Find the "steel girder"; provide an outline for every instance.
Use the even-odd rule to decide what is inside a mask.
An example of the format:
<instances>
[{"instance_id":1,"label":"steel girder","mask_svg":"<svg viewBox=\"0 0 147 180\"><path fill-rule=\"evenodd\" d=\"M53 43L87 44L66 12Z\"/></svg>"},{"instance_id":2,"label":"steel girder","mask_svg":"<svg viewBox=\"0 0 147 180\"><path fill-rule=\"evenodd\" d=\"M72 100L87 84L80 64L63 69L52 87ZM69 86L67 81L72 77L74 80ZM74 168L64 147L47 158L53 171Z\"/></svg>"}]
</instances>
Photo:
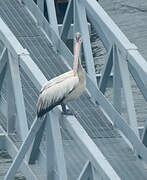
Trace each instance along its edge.
<instances>
[{"instance_id":1,"label":"steel girder","mask_svg":"<svg viewBox=\"0 0 147 180\"><path fill-rule=\"evenodd\" d=\"M142 157L145 157L146 153L146 151L143 146L142 146L136 137L133 133L128 127L125 123L118 121L121 120L123 120L105 99L100 92L97 93L96 94L94 89L95 98L99 102L101 99L102 101L101 105L103 108L112 119L114 119L118 118L119 120L114 122L117 126L128 138L132 143L134 147L138 152L138 153L142 155ZM146 64L143 59L137 51L136 47L132 46L132 44L126 49L125 50L123 48L123 42L120 46L120 39L119 39L116 44L122 51L122 52L126 53L126 50L127 50L127 56L126 56L128 60L136 71L139 78L137 79L141 79L143 84L146 82L146 77L143 76L147 74L146 73ZM53 36L55 35L53 31L52 30L48 30L48 26L46 22L44 24L44 20L37 12L38 22L41 26L45 28L46 32L50 34L50 32ZM56 46L59 51L60 53L61 51L61 45L63 45L61 41L55 36L56 37L54 41ZM26 61L25 63L24 61L20 63L23 64L26 69L24 70L28 71L31 76L34 76L28 67L26 67ZM91 5L90 2L87 0L86 2L86 7L89 14L90 14L89 9L88 11L89 6L91 9ZM71 55L69 52L68 54L65 46L62 46L64 52L66 52L66 57L68 57L68 59ZM8 40L7 43L7 47L14 51L17 46L14 48L9 44L10 40ZM34 81L34 82L38 88L40 86L36 78L33 77ZM107 36L108 38L107 30L105 30L103 34L105 34L105 40ZM32 4L31 5L29 8L32 8L33 6L33 12L36 10ZM34 69L34 65L33 62L28 62L30 66L30 63ZM109 112L108 107L111 107L112 115L110 115L110 110ZM138 56L141 61L141 63L140 64L137 60ZM132 57L134 64L131 63L129 59L131 59ZM93 84L88 77L89 84ZM133 140L135 140L137 139L137 143L133 143ZM39 71L39 69L35 68L37 71L38 73ZM26 56L22 59L27 59ZM141 145L141 149L139 149L139 146ZM15 56L17 57L18 56L14 53ZM28 3L29 3L27 0L25 1ZM41 79L39 79L42 81L45 81ZM127 42L126 38L125 37L126 42L125 43ZM64 57L63 53L62 51L62 54ZM26 54L27 56L28 58L28 54ZM23 49L22 53L24 51ZM127 130L127 132L124 131ZM89 2L89 5L87 5L88 4ZM97 9L97 4L96 7ZM56 43L58 42L59 44ZM144 66L145 64L145 67L142 66Z\"/></svg>"},{"instance_id":2,"label":"steel girder","mask_svg":"<svg viewBox=\"0 0 147 180\"><path fill-rule=\"evenodd\" d=\"M100 79L99 85L99 89L104 93L106 88L109 77L112 70L112 66L114 63L114 74L113 78L114 82L114 107L120 112L121 110L117 108L121 106L121 92L122 84L124 91L127 108L128 118L128 122L130 126L134 131L139 138L139 134L137 126L136 114L135 112L131 89L131 85L129 79L129 74L128 67L130 71L142 93L145 98L147 93L146 88L147 78L146 80L147 74L147 70L142 66L146 65L145 61L142 56L138 52L136 46L129 42L129 41L120 30L109 17L99 5L97 2L91 2L87 0L80 0L78 1L70 1L64 20L63 27L61 33L61 38L65 37L65 28L68 32L69 28L66 29L67 22L69 23L71 22L72 14L71 8L73 8L75 16L74 21L74 25L77 31L82 32L82 35L86 35L86 38L88 32L86 26L87 23L85 19L87 13L88 17L97 31L99 32L100 37L104 44L106 49L108 50L105 66ZM86 48L85 56L87 64L87 72L89 67L89 72L94 72L93 68L92 70L93 65L90 60L94 58L90 56L92 52L87 50L91 49L87 46L89 42L85 37L85 43L83 40L83 46L86 45L85 50ZM117 53L121 50L122 55L117 58ZM138 57L132 56L133 52L138 53ZM93 73L89 73L89 77L93 79ZM135 58L133 64L129 57ZM123 73L123 67L125 66L126 73ZM118 60L119 65L116 64L115 59L119 59ZM141 59L139 61L136 66L137 58ZM115 46L118 50L119 47L119 51L115 52ZM117 72L119 66L121 72ZM88 55L86 55L86 52L88 52ZM96 96L93 93L92 96ZM121 78L122 80L123 83L121 83ZM125 58L126 64L124 61ZM86 7L86 12L85 10Z\"/></svg>"},{"instance_id":3,"label":"steel girder","mask_svg":"<svg viewBox=\"0 0 147 180\"><path fill-rule=\"evenodd\" d=\"M108 49L112 47L112 45L116 45L124 56L133 66L135 68L138 75L142 80L142 81L145 85L146 79L146 68L147 64L143 58L139 53L136 47L131 43L129 41L116 25L114 23L111 19L104 11L96 1L83 0L79 0L85 2L85 6L87 15L92 22L95 22L95 27L98 31L103 29L104 30L100 32L102 40L104 40L104 44L106 45L106 49ZM115 119L118 119L117 124L117 128L121 130L128 139L133 145L134 149L136 149L139 153L143 154L146 150L141 144L137 137L137 143L134 143L136 136L132 131L131 127L130 129L126 123L127 122L120 122L122 121L122 117L120 115L112 106L103 96L99 91L99 89L89 88L89 92L91 93L93 98L100 103L101 106L111 119L113 123L114 121L115 123ZM55 41L56 49L58 50L62 57L61 57L64 61L64 59L68 60L69 65L72 66L73 59L72 54L68 50L66 46L55 34L49 27L49 25L43 17L35 6L30 2L32 1L25 0L26 6L27 4L29 8L32 13L36 18L37 21L43 28L49 37L53 35L56 37L54 41ZM87 77L87 83L90 88L92 85L88 75ZM140 149L140 145L142 146L141 151ZM65 14L65 18L67 17ZM40 24L39 22L43 22ZM138 62L138 58L140 59ZM66 18L65 21L66 23ZM64 25L63 28L64 30ZM114 26L115 28L112 27ZM100 29L98 28L101 27ZM111 112L112 109L112 114ZM137 135L138 137L138 132ZM132 135L134 134L135 136Z\"/></svg>"},{"instance_id":4,"label":"steel girder","mask_svg":"<svg viewBox=\"0 0 147 180\"><path fill-rule=\"evenodd\" d=\"M21 48L21 52L26 52L19 56L20 64L24 71L28 73L30 78L34 84L34 85L40 89L43 84L47 81L46 79L34 62L32 60L29 55L27 51L23 49L14 36L7 27L5 27L5 30L11 34L11 38L7 37L2 38L2 36L5 36L3 31L0 30L0 37L2 40L5 39L5 45L10 48L10 53L17 57L18 52ZM38 130L41 125L41 121L36 119L30 129L19 151L14 159L14 160L5 178L6 179L12 178L19 167L20 163L24 160L24 157L34 138ZM111 178L114 177L116 177L116 179L120 179L116 173L108 162L101 153L101 156L96 157L92 158L98 163L94 163L94 165L97 169L97 164L99 164L100 167L101 161L100 162L101 157L104 159L105 159L104 165L107 164L105 165L110 168L106 169L101 168L106 175L108 179L113 179ZM85 142L86 140L86 138L89 137L93 147L94 147L96 151L101 152L86 133L86 137L85 134L82 138ZM84 149L86 146L89 153L92 153L89 151L90 146L87 144L83 145L82 143L81 146ZM77 139L82 142L81 137L80 139L81 133L79 132L77 132L76 140ZM63 170L61 171L60 167L59 169L59 178L60 176L60 172L63 173ZM2 26L6 26L4 23L1 19L0 23L4 25ZM60 160L59 165L64 164ZM82 128L84 133L84 129L80 126L79 127L81 130ZM48 169L47 174L50 174L49 170ZM15 48L15 40L17 45ZM109 169L111 169L111 173L110 174ZM59 113L57 113L57 114L59 117ZM88 155L90 159L90 154ZM77 122L78 121L74 118L76 121ZM114 176L110 177L112 176L110 175L114 175ZM10 40L13 39L13 41ZM56 141L53 142L56 143ZM58 163L58 162L59 161L55 162Z\"/></svg>"}]
</instances>

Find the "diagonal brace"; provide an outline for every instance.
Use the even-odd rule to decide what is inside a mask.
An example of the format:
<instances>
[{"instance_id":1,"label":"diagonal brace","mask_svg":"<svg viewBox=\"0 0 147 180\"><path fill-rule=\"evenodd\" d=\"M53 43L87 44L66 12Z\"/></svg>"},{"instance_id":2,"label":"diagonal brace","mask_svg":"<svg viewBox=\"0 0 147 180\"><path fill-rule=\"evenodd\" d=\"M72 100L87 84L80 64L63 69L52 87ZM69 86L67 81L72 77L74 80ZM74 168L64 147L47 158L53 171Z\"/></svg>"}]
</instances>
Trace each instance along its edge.
<instances>
[{"instance_id":1,"label":"diagonal brace","mask_svg":"<svg viewBox=\"0 0 147 180\"><path fill-rule=\"evenodd\" d=\"M106 55L106 60L105 65L103 70L102 75L100 79L99 86L99 88L104 95L106 88L106 87L109 77L110 74L112 69L113 61L113 47L111 47L108 52L107 57Z\"/></svg>"},{"instance_id":2,"label":"diagonal brace","mask_svg":"<svg viewBox=\"0 0 147 180\"><path fill-rule=\"evenodd\" d=\"M2 86L4 79L4 78L6 74L7 65L8 59L8 50L5 48L4 48L2 53L0 57L0 92L2 87Z\"/></svg>"},{"instance_id":3,"label":"diagonal brace","mask_svg":"<svg viewBox=\"0 0 147 180\"><path fill-rule=\"evenodd\" d=\"M14 133L16 128L16 124L17 116L16 111L15 100L13 88L11 75L10 70L10 66L8 66L7 71L7 85L8 93L7 108L7 115L8 113L7 117L8 115L7 124L7 133L10 134Z\"/></svg>"},{"instance_id":4,"label":"diagonal brace","mask_svg":"<svg viewBox=\"0 0 147 180\"><path fill-rule=\"evenodd\" d=\"M4 179L4 180L8 180L13 179L20 165L23 160L25 155L29 148L36 134L40 127L43 122L44 121L42 121L36 117L28 133L28 134L25 139L19 150L19 151L12 163Z\"/></svg>"},{"instance_id":5,"label":"diagonal brace","mask_svg":"<svg viewBox=\"0 0 147 180\"><path fill-rule=\"evenodd\" d=\"M7 151L9 155L13 158L14 158L16 154L17 154L19 150L15 143L14 142L2 127L0 125L0 130L4 135L4 139L5 137L4 141L0 138L0 146L2 142L3 143L4 143L4 147ZM32 170L28 165L27 161L24 158L21 165L19 168L20 171L24 174L27 179L28 180L38 180L37 176L35 174ZM1 134L0 136L1 138ZM1 149L1 145L0 147Z\"/></svg>"},{"instance_id":6,"label":"diagonal brace","mask_svg":"<svg viewBox=\"0 0 147 180\"><path fill-rule=\"evenodd\" d=\"M44 130L45 128L46 120L45 118L37 133L35 137L35 138L31 152L29 160L29 164L34 164L38 157L39 153L39 148L43 135Z\"/></svg>"},{"instance_id":7,"label":"diagonal brace","mask_svg":"<svg viewBox=\"0 0 147 180\"><path fill-rule=\"evenodd\" d=\"M55 4L53 0L46 0L47 10L48 12L49 22L53 29L55 31L57 36L59 36L58 24L56 16Z\"/></svg>"},{"instance_id":8,"label":"diagonal brace","mask_svg":"<svg viewBox=\"0 0 147 180\"><path fill-rule=\"evenodd\" d=\"M77 180L94 180L93 172L92 167L92 165L90 161L86 162L86 164L84 166L84 167L81 172L80 175Z\"/></svg>"},{"instance_id":9,"label":"diagonal brace","mask_svg":"<svg viewBox=\"0 0 147 180\"><path fill-rule=\"evenodd\" d=\"M130 82L128 66L127 61L121 58L119 53L117 48L116 51L118 58L118 63L121 77L123 89L124 91L124 96L127 108L128 118L129 118L129 122L128 122L130 126L134 131L137 136L138 138L139 136L139 134L137 126L137 122L135 109L134 104L132 92L131 87L131 82Z\"/></svg>"},{"instance_id":10,"label":"diagonal brace","mask_svg":"<svg viewBox=\"0 0 147 180\"><path fill-rule=\"evenodd\" d=\"M68 4L68 5L65 15L63 22L63 24L62 29L60 34L61 38L64 42L65 43L66 43L67 37L67 35L69 31L73 18L73 0L70 0Z\"/></svg>"},{"instance_id":11,"label":"diagonal brace","mask_svg":"<svg viewBox=\"0 0 147 180\"><path fill-rule=\"evenodd\" d=\"M47 152L46 156L47 162L47 179L48 179L57 180L55 179L61 180L65 180L69 179L67 177L66 165L65 163L64 152L63 147L61 134L60 130L59 117L61 115L59 109L55 108L54 110L50 112L50 117L47 121L46 132L47 142Z\"/></svg>"},{"instance_id":12,"label":"diagonal brace","mask_svg":"<svg viewBox=\"0 0 147 180\"><path fill-rule=\"evenodd\" d=\"M13 89L15 101L17 114L18 120L19 131L18 132L22 140L24 140L28 132L28 127L26 114L25 109L23 94L22 90L22 86L20 76L18 61L18 59L14 60L11 54L9 53L8 52L9 56L9 62L10 74L11 76Z\"/></svg>"},{"instance_id":13,"label":"diagonal brace","mask_svg":"<svg viewBox=\"0 0 147 180\"><path fill-rule=\"evenodd\" d=\"M39 1L41 0L37 0L37 4L40 9L43 14L44 12L44 0Z\"/></svg>"},{"instance_id":14,"label":"diagonal brace","mask_svg":"<svg viewBox=\"0 0 147 180\"><path fill-rule=\"evenodd\" d=\"M113 49L113 104L116 110L121 114L122 108L121 109L122 104L121 99L121 88L122 86L120 72L118 62L118 57L116 51L116 47L114 44Z\"/></svg>"},{"instance_id":15,"label":"diagonal brace","mask_svg":"<svg viewBox=\"0 0 147 180\"><path fill-rule=\"evenodd\" d=\"M144 82L140 77L136 70L129 61L128 63L128 66L129 70L132 75L132 76L134 79L141 92L144 97L144 98L147 102L147 81L146 84Z\"/></svg>"},{"instance_id":16,"label":"diagonal brace","mask_svg":"<svg viewBox=\"0 0 147 180\"><path fill-rule=\"evenodd\" d=\"M83 152L86 156L91 162L95 168L96 169L101 171L105 174L108 179L113 180L120 180L120 178L116 172L112 167L103 154L86 132L81 125L74 116L67 116L64 120L65 125L68 130L70 134L74 139L79 147ZM91 82L93 83L92 80Z\"/></svg>"},{"instance_id":17,"label":"diagonal brace","mask_svg":"<svg viewBox=\"0 0 147 180\"><path fill-rule=\"evenodd\" d=\"M2 53L0 57L0 73L1 75L2 71L4 68L8 60L8 50L5 48L4 48Z\"/></svg>"}]
</instances>

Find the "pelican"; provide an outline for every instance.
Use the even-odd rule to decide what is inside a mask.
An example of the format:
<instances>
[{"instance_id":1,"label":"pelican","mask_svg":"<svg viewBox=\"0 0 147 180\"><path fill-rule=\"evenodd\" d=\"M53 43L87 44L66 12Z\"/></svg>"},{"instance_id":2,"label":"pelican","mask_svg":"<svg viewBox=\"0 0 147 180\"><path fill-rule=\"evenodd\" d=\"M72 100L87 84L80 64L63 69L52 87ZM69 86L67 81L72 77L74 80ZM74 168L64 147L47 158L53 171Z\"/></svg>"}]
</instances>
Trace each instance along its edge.
<instances>
[{"instance_id":1,"label":"pelican","mask_svg":"<svg viewBox=\"0 0 147 180\"><path fill-rule=\"evenodd\" d=\"M70 115L71 115L71 113L66 107L67 102L77 99L83 92L85 88L86 84L85 71L83 68L79 59L80 45L81 47L82 40L81 36L79 32L77 32L75 38L76 41L75 46L75 52L74 57L73 70L67 72L52 79L45 84L41 89L37 104L37 114L38 118L42 118L45 114L54 108L55 106L60 105L61 105L63 113L63 114Z\"/></svg>"}]
</instances>

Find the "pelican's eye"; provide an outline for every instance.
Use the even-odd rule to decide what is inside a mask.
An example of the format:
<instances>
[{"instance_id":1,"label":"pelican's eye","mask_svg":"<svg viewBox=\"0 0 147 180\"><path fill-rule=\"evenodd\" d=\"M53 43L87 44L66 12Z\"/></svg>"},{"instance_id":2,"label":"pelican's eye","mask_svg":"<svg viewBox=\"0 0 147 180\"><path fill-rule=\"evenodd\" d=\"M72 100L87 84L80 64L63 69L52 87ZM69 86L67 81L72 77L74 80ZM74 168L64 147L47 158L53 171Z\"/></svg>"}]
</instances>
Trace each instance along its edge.
<instances>
[{"instance_id":1,"label":"pelican's eye","mask_svg":"<svg viewBox=\"0 0 147 180\"><path fill-rule=\"evenodd\" d=\"M81 38L81 35L78 31L75 35L76 42L80 42Z\"/></svg>"},{"instance_id":2,"label":"pelican's eye","mask_svg":"<svg viewBox=\"0 0 147 180\"><path fill-rule=\"evenodd\" d=\"M82 38L81 39L80 37L79 42L82 43Z\"/></svg>"}]
</instances>

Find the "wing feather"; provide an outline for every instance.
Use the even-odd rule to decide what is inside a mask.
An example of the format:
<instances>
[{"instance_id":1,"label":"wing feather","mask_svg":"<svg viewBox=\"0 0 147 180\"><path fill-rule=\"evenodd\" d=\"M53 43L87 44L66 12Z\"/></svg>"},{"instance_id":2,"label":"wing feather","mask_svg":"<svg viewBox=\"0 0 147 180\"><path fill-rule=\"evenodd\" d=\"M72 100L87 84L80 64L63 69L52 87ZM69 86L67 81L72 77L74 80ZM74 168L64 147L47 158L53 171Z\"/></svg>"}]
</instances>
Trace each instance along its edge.
<instances>
[{"instance_id":1,"label":"wing feather","mask_svg":"<svg viewBox=\"0 0 147 180\"><path fill-rule=\"evenodd\" d=\"M62 100L77 87L79 80L78 76L73 76L73 71L69 71L69 72L63 74L49 81L43 87L40 93L40 95L38 99L37 106L37 112L38 116L41 112L44 112L52 107L53 107L59 103L61 103Z\"/></svg>"},{"instance_id":2,"label":"wing feather","mask_svg":"<svg viewBox=\"0 0 147 180\"><path fill-rule=\"evenodd\" d=\"M51 88L49 87L56 85L54 84L61 83L63 81L64 81L70 77L74 76L73 75L73 70L71 71L69 71L54 78L47 82L42 88L40 92L41 93L48 88Z\"/></svg>"}]
</instances>

